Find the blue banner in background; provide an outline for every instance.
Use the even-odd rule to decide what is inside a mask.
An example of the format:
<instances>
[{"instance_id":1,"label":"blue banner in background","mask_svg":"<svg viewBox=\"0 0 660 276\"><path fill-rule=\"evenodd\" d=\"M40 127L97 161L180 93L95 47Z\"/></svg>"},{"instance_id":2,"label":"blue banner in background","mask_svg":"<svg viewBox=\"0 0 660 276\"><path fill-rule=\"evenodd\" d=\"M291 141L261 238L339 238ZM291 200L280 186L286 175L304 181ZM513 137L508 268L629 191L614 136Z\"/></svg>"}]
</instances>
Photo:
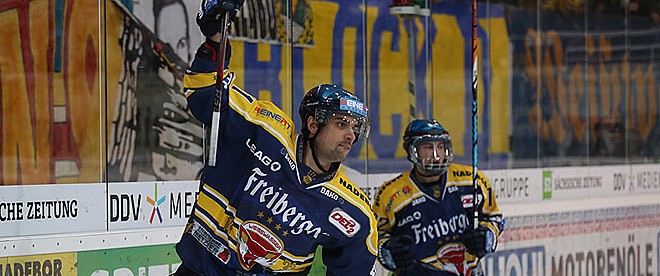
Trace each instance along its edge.
<instances>
[{"instance_id":1,"label":"blue banner in background","mask_svg":"<svg viewBox=\"0 0 660 276\"><path fill-rule=\"evenodd\" d=\"M418 118L436 117L449 129L454 141L456 162L469 164L471 157L471 57L471 18L469 2L461 1L445 1L433 6L430 17L416 17L403 19L390 14L389 1L367 1L366 8L360 1L339 0L335 1L316 1L313 6L315 15L313 23L314 43L313 47L293 47L290 51L281 45L259 45L255 43L243 43L243 56L233 55L243 69L239 85L251 92L267 91L271 100L291 114L297 127L301 123L298 115L299 99L314 85L331 82L352 91L368 103L371 122L371 131L367 146L364 140L357 142L345 164L359 171L373 173L408 170L410 165L402 148L402 134L409 120L408 114L407 63L408 32L413 32L415 55L415 85L417 89L415 103ZM490 36L497 35L506 40L506 30L487 30L485 21L479 25L480 51L479 87L480 91L479 124L479 160L489 168L505 167L508 159L508 133L497 130L496 135L505 137L506 146L492 147L491 111L491 82L498 78L501 83L509 83L492 68ZM481 14L490 16L490 20L504 20L503 6L482 4L478 7ZM497 56L501 59L508 59L508 49L498 49ZM458 63L442 62L449 55L459 55ZM450 45L454 52L440 52L438 44ZM508 122L508 117L498 118L509 112L496 111L496 120ZM508 91L501 91L501 97L508 99ZM266 47L268 58L264 57ZM235 48L242 47L237 42Z\"/></svg>"}]
</instances>

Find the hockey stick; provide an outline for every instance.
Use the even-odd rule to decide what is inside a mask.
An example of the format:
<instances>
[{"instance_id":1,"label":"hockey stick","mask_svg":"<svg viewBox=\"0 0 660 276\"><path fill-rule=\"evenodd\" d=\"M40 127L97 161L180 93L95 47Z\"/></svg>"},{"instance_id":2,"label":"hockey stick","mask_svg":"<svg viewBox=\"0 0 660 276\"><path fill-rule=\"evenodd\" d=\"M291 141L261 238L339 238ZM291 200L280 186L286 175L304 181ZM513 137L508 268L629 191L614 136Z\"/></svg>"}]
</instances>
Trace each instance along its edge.
<instances>
[{"instance_id":1,"label":"hockey stick","mask_svg":"<svg viewBox=\"0 0 660 276\"><path fill-rule=\"evenodd\" d=\"M416 70L415 63L416 59L415 48L415 37L413 32L414 24L414 16L404 16L404 24L406 20L409 26L409 30L407 35L408 47L408 88L409 116L409 122L412 122L417 117L416 98Z\"/></svg>"},{"instance_id":2,"label":"hockey stick","mask_svg":"<svg viewBox=\"0 0 660 276\"><path fill-rule=\"evenodd\" d=\"M212 116L211 131L209 145L209 152L208 165L212 167L216 165L216 160L220 118L220 109L222 93L223 89L225 89L223 83L223 76L226 52L227 34L228 30L227 29L229 20L229 16L225 13L222 19L222 24L220 28L220 54L218 58L218 66L216 80L216 88L214 96L214 110Z\"/></svg>"},{"instance_id":3,"label":"hockey stick","mask_svg":"<svg viewBox=\"0 0 660 276\"><path fill-rule=\"evenodd\" d=\"M478 142L477 97L478 92L477 87L478 79L477 72L478 68L477 45L477 0L472 0L472 39L471 37L472 45L472 158L473 194L473 229L477 229L479 220L478 207L478 180L477 176L478 170Z\"/></svg>"}]
</instances>

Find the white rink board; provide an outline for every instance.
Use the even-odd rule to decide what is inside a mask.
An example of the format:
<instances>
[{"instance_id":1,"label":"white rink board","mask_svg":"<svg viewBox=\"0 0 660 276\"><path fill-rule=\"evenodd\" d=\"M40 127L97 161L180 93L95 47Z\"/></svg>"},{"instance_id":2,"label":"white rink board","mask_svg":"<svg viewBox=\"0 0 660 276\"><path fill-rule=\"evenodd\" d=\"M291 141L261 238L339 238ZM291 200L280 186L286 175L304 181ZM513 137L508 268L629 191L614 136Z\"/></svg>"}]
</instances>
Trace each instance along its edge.
<instances>
[{"instance_id":1,"label":"white rink board","mask_svg":"<svg viewBox=\"0 0 660 276\"><path fill-rule=\"evenodd\" d=\"M529 202L539 201L543 199L542 180L543 182L543 173L541 169L518 169L514 170L494 170L482 171L491 184L495 193L498 204L508 203Z\"/></svg>"},{"instance_id":2,"label":"white rink board","mask_svg":"<svg viewBox=\"0 0 660 276\"><path fill-rule=\"evenodd\" d=\"M108 194L108 229L114 230L167 227L184 226L193 209L200 181L175 181L161 182L153 181L147 182L110 183Z\"/></svg>"},{"instance_id":3,"label":"white rink board","mask_svg":"<svg viewBox=\"0 0 660 276\"><path fill-rule=\"evenodd\" d=\"M499 245L498 250L494 253L487 255L482 264L486 275L501 275L532 276L555 275L572 276L585 275L659 275L660 271L658 266L659 254L658 241L660 237L660 229L656 228L630 229L630 230L577 235L548 239L503 243Z\"/></svg>"},{"instance_id":4,"label":"white rink board","mask_svg":"<svg viewBox=\"0 0 660 276\"><path fill-rule=\"evenodd\" d=\"M41 185L9 186L0 187L0 237L11 237L46 234L75 233L95 231L101 231L106 229L105 216L105 185L97 182L92 184L63 184Z\"/></svg>"},{"instance_id":5,"label":"white rink board","mask_svg":"<svg viewBox=\"0 0 660 276\"><path fill-rule=\"evenodd\" d=\"M617 174L623 174L629 172L630 166L606 166L604 167L591 167L569 168L558 168L544 169L544 178L549 177L551 178L552 189L551 196L544 195L544 199L588 198L614 195L614 187L613 189L614 177Z\"/></svg>"},{"instance_id":6,"label":"white rink board","mask_svg":"<svg viewBox=\"0 0 660 276\"><path fill-rule=\"evenodd\" d=\"M658 240L660 236L660 165L618 166L528 169L483 171L495 189L499 206L507 219L507 226L497 252L487 257L483 264L489 275L599 275L599 268L603 275L617 275L623 265L632 275L660 275ZM199 181L151 182L96 184L59 184L32 186L0 186L0 202L77 198L80 211L75 220L54 221L0 221L0 256L17 256L65 252L72 252L176 243L193 206ZM552 178L599 178L600 185L574 186L569 189L553 189L550 197L544 198L543 185L544 172L551 174ZM346 173L372 197L380 184L398 175L399 173L363 175L349 169ZM630 260L617 260L617 250L625 250ZM591 265L591 259L595 260L596 274L585 270ZM378 264L377 275L388 275ZM0 216L4 211L0 205Z\"/></svg>"},{"instance_id":7,"label":"white rink board","mask_svg":"<svg viewBox=\"0 0 660 276\"><path fill-rule=\"evenodd\" d=\"M629 186L627 188L627 192L632 193L641 193L656 192L660 192L660 166L654 165L638 165L632 167L630 176L623 176L624 180L629 180Z\"/></svg>"}]
</instances>

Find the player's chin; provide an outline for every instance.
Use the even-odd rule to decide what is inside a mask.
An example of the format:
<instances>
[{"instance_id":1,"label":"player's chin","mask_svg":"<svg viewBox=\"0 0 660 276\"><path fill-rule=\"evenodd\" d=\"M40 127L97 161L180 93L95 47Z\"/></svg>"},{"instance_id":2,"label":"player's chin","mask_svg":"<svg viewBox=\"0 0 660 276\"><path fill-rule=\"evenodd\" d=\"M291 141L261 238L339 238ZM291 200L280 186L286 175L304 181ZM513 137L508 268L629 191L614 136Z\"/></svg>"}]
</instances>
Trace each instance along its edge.
<instances>
[{"instance_id":1,"label":"player's chin","mask_svg":"<svg viewBox=\"0 0 660 276\"><path fill-rule=\"evenodd\" d=\"M347 157L350 151L350 148L346 149L341 147L338 147L338 148L335 155L335 162L343 162Z\"/></svg>"}]
</instances>

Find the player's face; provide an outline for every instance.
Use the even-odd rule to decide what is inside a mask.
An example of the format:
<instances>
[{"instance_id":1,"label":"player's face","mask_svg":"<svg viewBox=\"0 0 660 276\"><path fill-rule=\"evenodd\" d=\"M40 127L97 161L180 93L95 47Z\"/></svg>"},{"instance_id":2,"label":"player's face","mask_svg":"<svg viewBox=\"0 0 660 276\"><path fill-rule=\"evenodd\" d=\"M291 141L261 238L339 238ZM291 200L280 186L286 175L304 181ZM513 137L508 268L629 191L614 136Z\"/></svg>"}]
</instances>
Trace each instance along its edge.
<instances>
[{"instance_id":1,"label":"player's face","mask_svg":"<svg viewBox=\"0 0 660 276\"><path fill-rule=\"evenodd\" d=\"M353 117L349 115L339 114L333 114L329 119L327 125L321 129L316 138L316 149L318 157L329 163L338 162L345 160L356 138L354 131L354 128L358 125L358 121Z\"/></svg>"},{"instance_id":2,"label":"player's face","mask_svg":"<svg viewBox=\"0 0 660 276\"><path fill-rule=\"evenodd\" d=\"M433 164L442 164L445 159L447 155L446 149L444 141L427 141L420 143L417 147L418 160L422 165Z\"/></svg>"}]
</instances>

